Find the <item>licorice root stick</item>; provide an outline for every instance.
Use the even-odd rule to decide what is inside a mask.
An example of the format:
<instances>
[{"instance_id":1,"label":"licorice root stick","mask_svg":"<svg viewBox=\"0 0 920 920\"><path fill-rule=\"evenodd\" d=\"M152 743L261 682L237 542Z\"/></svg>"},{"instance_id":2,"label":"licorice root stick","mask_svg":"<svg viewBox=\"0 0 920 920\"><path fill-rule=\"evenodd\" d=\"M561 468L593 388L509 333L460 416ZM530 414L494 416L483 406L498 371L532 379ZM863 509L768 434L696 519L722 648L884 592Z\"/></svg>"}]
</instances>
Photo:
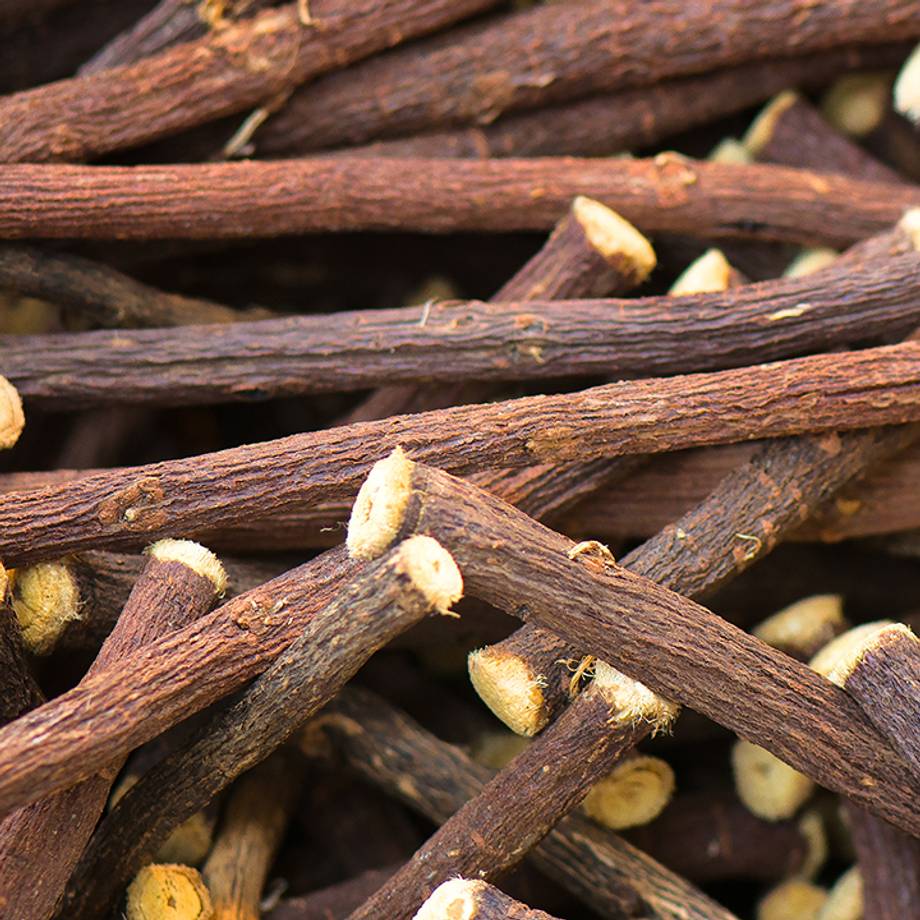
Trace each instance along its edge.
<instances>
[{"instance_id":1,"label":"licorice root stick","mask_svg":"<svg viewBox=\"0 0 920 920\"><path fill-rule=\"evenodd\" d=\"M443 920L454 916L468 920L556 920L552 916L543 911L530 908L484 881L461 878L455 878L441 884L430 896L414 916L413 920Z\"/></svg>"}]
</instances>

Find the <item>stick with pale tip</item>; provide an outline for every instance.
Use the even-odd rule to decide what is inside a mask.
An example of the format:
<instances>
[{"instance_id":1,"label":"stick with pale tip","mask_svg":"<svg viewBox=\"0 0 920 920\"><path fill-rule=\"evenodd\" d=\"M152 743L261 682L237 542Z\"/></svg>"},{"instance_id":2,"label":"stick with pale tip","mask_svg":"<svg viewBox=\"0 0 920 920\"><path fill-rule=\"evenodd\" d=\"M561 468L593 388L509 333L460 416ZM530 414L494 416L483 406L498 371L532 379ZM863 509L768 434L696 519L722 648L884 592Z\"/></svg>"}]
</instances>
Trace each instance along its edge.
<instances>
[{"instance_id":1,"label":"stick with pale tip","mask_svg":"<svg viewBox=\"0 0 920 920\"><path fill-rule=\"evenodd\" d=\"M128 889L126 907L126 920L215 920L215 914L207 887L196 869L184 865L172 864L153 864L143 868L134 879Z\"/></svg>"},{"instance_id":2,"label":"stick with pale tip","mask_svg":"<svg viewBox=\"0 0 920 920\"><path fill-rule=\"evenodd\" d=\"M12 383L4 377L0 376L0 449L9 449L15 445L25 425L25 419L20 395Z\"/></svg>"},{"instance_id":3,"label":"stick with pale tip","mask_svg":"<svg viewBox=\"0 0 920 920\"><path fill-rule=\"evenodd\" d=\"M428 898L414 916L413 920L555 920L551 915L543 911L530 908L484 881L461 878L456 878L442 883Z\"/></svg>"}]
</instances>

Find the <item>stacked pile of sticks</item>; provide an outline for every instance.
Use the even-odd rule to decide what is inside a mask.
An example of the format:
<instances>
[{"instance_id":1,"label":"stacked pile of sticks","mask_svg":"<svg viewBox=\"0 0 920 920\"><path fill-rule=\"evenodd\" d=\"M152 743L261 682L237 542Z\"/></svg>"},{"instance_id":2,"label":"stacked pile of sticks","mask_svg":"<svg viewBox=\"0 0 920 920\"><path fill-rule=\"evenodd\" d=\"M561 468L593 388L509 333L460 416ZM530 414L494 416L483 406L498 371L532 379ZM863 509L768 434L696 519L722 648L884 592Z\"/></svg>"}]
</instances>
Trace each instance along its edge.
<instances>
[{"instance_id":1,"label":"stacked pile of sticks","mask_svg":"<svg viewBox=\"0 0 920 920\"><path fill-rule=\"evenodd\" d=\"M920 644L910 625L920 626L920 193L920 14L916 0L497 3L493 0L91 0L0 1L0 442L6 466L0 477L0 919L169 920L473 920L617 917L657 920L907 920L920 906Z\"/></svg>"}]
</instances>

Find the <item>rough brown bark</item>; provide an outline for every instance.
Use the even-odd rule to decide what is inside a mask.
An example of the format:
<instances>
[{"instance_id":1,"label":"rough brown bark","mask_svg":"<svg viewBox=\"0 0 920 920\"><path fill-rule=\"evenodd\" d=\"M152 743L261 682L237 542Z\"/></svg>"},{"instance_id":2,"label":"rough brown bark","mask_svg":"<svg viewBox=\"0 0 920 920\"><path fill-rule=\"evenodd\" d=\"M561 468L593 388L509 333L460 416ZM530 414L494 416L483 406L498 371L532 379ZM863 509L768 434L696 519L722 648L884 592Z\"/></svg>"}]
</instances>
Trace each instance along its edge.
<instances>
[{"instance_id":1,"label":"rough brown bark","mask_svg":"<svg viewBox=\"0 0 920 920\"><path fill-rule=\"evenodd\" d=\"M338 68L398 43L432 31L495 5L493 0L385 0L313 0L311 24L301 23L296 3L265 11L257 16L130 65L68 79L0 99L0 163L87 159L145 142L265 102L326 71Z\"/></svg>"},{"instance_id":2,"label":"rough brown bark","mask_svg":"<svg viewBox=\"0 0 920 920\"><path fill-rule=\"evenodd\" d=\"M13 611L4 598L0 603L0 725L10 722L25 712L44 702L44 696L31 671L24 652L21 630ZM3 594L5 595L6 572L0 578L3 583Z\"/></svg>"},{"instance_id":3,"label":"rough brown bark","mask_svg":"<svg viewBox=\"0 0 920 920\"><path fill-rule=\"evenodd\" d=\"M642 577L601 557L572 553L574 544L483 491L432 468L412 463L394 453L358 495L348 539L353 552L369 556L403 533L426 532L448 546L462 568L469 593L497 607L561 633L582 653L593 653L663 695L692 708L779 757L826 787L847 795L909 832L920 834L920 818L909 801L918 794L917 781L906 774L901 761L849 697L806 666L773 649L693 602L657 585L654 565ZM373 512L384 493L405 498L402 521L383 524Z\"/></svg>"},{"instance_id":4,"label":"rough brown bark","mask_svg":"<svg viewBox=\"0 0 920 920\"><path fill-rule=\"evenodd\" d=\"M453 878L438 887L415 914L415 920L442 920L446 917L455 916L476 920L558 920L546 912L530 908L484 881Z\"/></svg>"},{"instance_id":5,"label":"rough brown bark","mask_svg":"<svg viewBox=\"0 0 920 920\"><path fill-rule=\"evenodd\" d=\"M114 549L170 532L196 532L220 525L231 513L241 519L263 519L286 507L351 495L373 463L399 444L420 460L442 464L457 473L499 465L520 466L658 452L696 445L843 428L902 423L920 418L920 342L909 342L858 352L816 356L722 372L614 383L573 394L532 397L487 405L456 408L304 434L185 459L111 471L55 487L7 494L0 512L0 558L14 566L87 548Z\"/></svg>"},{"instance_id":6,"label":"rough brown bark","mask_svg":"<svg viewBox=\"0 0 920 920\"><path fill-rule=\"evenodd\" d=\"M266 915L266 920L343 920L381 885L396 870L397 865L384 868L367 870L349 879L306 894L283 900Z\"/></svg>"},{"instance_id":7,"label":"rough brown bark","mask_svg":"<svg viewBox=\"0 0 920 920\"><path fill-rule=\"evenodd\" d=\"M754 9L741 0L705 0L688 4L673 0L617 5L598 1L538 6L466 28L361 65L352 73L333 76L305 92L278 115L276 133L281 136L296 135L302 145L320 147L406 134L438 125L494 121L503 112L536 107L594 93L656 83L666 78L702 72L771 55L802 53L849 44L891 41L916 35L920 30L907 0L879 0L868 5L849 0L820 0L804 10L788 0L770 0Z\"/></svg>"},{"instance_id":8,"label":"rough brown bark","mask_svg":"<svg viewBox=\"0 0 920 920\"><path fill-rule=\"evenodd\" d=\"M117 404L164 406L262 399L319 392L363 389L385 381L441 384L456 381L530 380L599 374L617 378L695 372L748 365L908 332L920 323L920 254L915 251L858 266L836 265L804 277L779 279L713 293L614 300L530 300L509 303L453 302L384 310L347 312L189 328L140 330L133 333L100 331L0 337L0 368L29 405L49 409ZM536 265L520 286L547 284L546 272Z\"/></svg>"},{"instance_id":9,"label":"rough brown bark","mask_svg":"<svg viewBox=\"0 0 920 920\"><path fill-rule=\"evenodd\" d=\"M126 793L101 824L69 886L64 907L69 918L93 918L115 904L122 888L172 829L202 807L229 782L276 750L308 718L329 701L379 647L435 609L443 613L461 592L460 575L445 552L431 542L408 541L346 583L327 607L311 618L299 636L234 705L218 716L196 739L152 769ZM285 597L275 594L274 613L289 619Z\"/></svg>"},{"instance_id":10,"label":"rough brown bark","mask_svg":"<svg viewBox=\"0 0 920 920\"><path fill-rule=\"evenodd\" d=\"M0 175L0 232L5 238L192 239L236 238L320 231L384 230L445 232L547 230L562 216L574 196L594 197L649 233L674 232L709 238L746 238L844 246L889 227L908 208L920 205L920 192L911 186L876 183L770 165L740 165L697 162L669 153L650 160L583 160L547 157L530 160L342 159L320 158L284 161L155 166L10 165ZM132 123L144 121L132 114Z\"/></svg>"},{"instance_id":11,"label":"rough brown bark","mask_svg":"<svg viewBox=\"0 0 920 920\"><path fill-rule=\"evenodd\" d=\"M371 693L347 687L317 721L318 727L329 736L348 767L437 823L445 822L488 783L491 771L471 761L460 749L440 741ZM654 920L733 920L733 916L691 885L610 832L601 829L582 816L567 816L530 852L529 859L548 876L562 884L603 916L647 917Z\"/></svg>"},{"instance_id":12,"label":"rough brown bark","mask_svg":"<svg viewBox=\"0 0 920 920\"><path fill-rule=\"evenodd\" d=\"M272 315L269 311L259 309L240 311L208 301L160 291L138 282L105 265L75 256L41 251L37 248L5 246L0 249L0 284L5 289L49 301L65 312L88 318L92 322L111 327L156 327L210 323L231 323L246 319L259 319Z\"/></svg>"},{"instance_id":13,"label":"rough brown bark","mask_svg":"<svg viewBox=\"0 0 920 920\"><path fill-rule=\"evenodd\" d=\"M105 805L112 782L123 764L123 756L115 755L85 780L46 798L37 798L31 805L7 815L0 826L0 902L8 916L45 920L52 916L69 877ZM81 687L95 674L116 668L150 641L181 628L206 612L222 589L224 576L217 559L201 548L183 541L161 541L152 548L150 557L123 610L115 629L105 642Z\"/></svg>"},{"instance_id":14,"label":"rough brown bark","mask_svg":"<svg viewBox=\"0 0 920 920\"><path fill-rule=\"evenodd\" d=\"M899 44L836 49L804 57L780 58L755 62L700 75L506 115L490 124L433 131L327 151L330 156L463 158L518 157L557 155L595 156L651 147L667 137L747 108L790 86L820 85L842 72L900 64L908 50ZM291 126L289 112L302 105L315 106L321 97L325 80L313 86L314 96L299 95L289 103L289 109L270 120L254 135L258 152L273 155L295 155L312 148L309 123L297 122ZM341 119L327 128L334 131L345 122Z\"/></svg>"}]
</instances>

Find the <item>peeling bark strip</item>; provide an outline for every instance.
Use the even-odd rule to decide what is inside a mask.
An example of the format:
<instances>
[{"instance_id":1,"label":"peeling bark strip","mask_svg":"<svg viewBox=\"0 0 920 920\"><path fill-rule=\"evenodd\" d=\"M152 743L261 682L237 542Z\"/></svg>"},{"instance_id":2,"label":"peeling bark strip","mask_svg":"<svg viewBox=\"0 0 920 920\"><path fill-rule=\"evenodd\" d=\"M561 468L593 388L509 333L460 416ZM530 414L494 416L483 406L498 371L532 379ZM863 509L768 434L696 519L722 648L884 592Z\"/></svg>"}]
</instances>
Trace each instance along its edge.
<instances>
[{"instance_id":1,"label":"peeling bark strip","mask_svg":"<svg viewBox=\"0 0 920 920\"><path fill-rule=\"evenodd\" d=\"M367 559L404 533L425 532L448 546L462 568L469 593L501 609L557 631L582 653L595 654L661 694L694 709L771 752L830 789L847 795L911 833L920 833L920 816L911 802L920 792L920 784L904 772L903 764L848 695L806 667L688 600L646 578L597 556L577 552L574 544L485 492L438 470L408 461L396 451L368 479L356 501L348 536L350 551Z\"/></svg>"},{"instance_id":2,"label":"peeling bark strip","mask_svg":"<svg viewBox=\"0 0 920 920\"><path fill-rule=\"evenodd\" d=\"M548 913L530 908L484 881L455 878L440 885L425 902L414 916L413 920L444 920L451 917L463 918L467 920L557 920Z\"/></svg>"},{"instance_id":3,"label":"peeling bark strip","mask_svg":"<svg viewBox=\"0 0 920 920\"><path fill-rule=\"evenodd\" d=\"M286 161L127 167L23 164L8 166L0 174L0 234L7 238L182 239L246 238L319 231L384 230L448 232L473 231L549 230L578 194L597 199L646 232L684 233L700 237L772 239L807 244L846 245L888 228L908 208L920 205L920 190L906 184L876 183L770 165L741 165L698 162L673 154L662 154L652 160L581 160L551 157L528 160L352 159L320 158ZM143 122L132 111L132 124Z\"/></svg>"},{"instance_id":4,"label":"peeling bark strip","mask_svg":"<svg viewBox=\"0 0 920 920\"><path fill-rule=\"evenodd\" d=\"M573 394L531 397L479 406L467 406L308 433L185 459L105 472L58 486L6 495L0 511L0 556L8 565L20 565L84 549L115 549L168 533L197 532L218 526L231 515L242 521L264 519L286 507L351 496L374 462L399 444L421 461L439 463L456 472L591 459L658 452L697 445L845 428L902 423L920 419L920 341L855 352L816 356L722 372L614 383Z\"/></svg>"},{"instance_id":5,"label":"peeling bark strip","mask_svg":"<svg viewBox=\"0 0 920 920\"><path fill-rule=\"evenodd\" d=\"M754 8L742 0L701 0L691 3L669 0L632 4L594 0L575 4L542 5L453 31L449 34L366 63L348 73L330 77L296 97L278 117L277 136L295 136L315 148L408 134L434 126L462 123L489 123L506 111L532 108L594 93L657 83L667 78L702 72L771 55L798 54L845 45L906 39L920 34L916 11L908 0L818 0L804 7L792 0L768 0ZM367 94L369 85L380 91Z\"/></svg>"},{"instance_id":6,"label":"peeling bark strip","mask_svg":"<svg viewBox=\"0 0 920 920\"><path fill-rule=\"evenodd\" d=\"M495 5L492 0L312 0L313 24L301 23L296 3L268 11L137 63L69 79L0 98L0 163L90 159L108 152L134 146L260 104L312 78L419 35L423 35Z\"/></svg>"},{"instance_id":7,"label":"peeling bark strip","mask_svg":"<svg viewBox=\"0 0 920 920\"><path fill-rule=\"evenodd\" d=\"M7 815L0 825L0 902L9 916L46 920L51 917L63 893L65 885L104 808L112 782L123 764L123 754L115 754L86 780ZM208 611L224 588L227 579L218 560L203 547L188 541L162 540L151 548L148 562L133 589L116 626L78 688L86 685L97 674L116 669L147 643L188 624ZM42 872L35 872L35 865L43 865Z\"/></svg>"},{"instance_id":8,"label":"peeling bark strip","mask_svg":"<svg viewBox=\"0 0 920 920\"><path fill-rule=\"evenodd\" d=\"M842 346L884 335L903 336L920 323L920 253L912 252L855 266L842 264L799 278L773 280L714 293L607 300L539 300L512 303L454 302L404 308L349 312L176 329L139 330L133 333L100 331L0 336L0 368L25 400L42 409L130 404L166 406L260 399L319 392L364 389L380 383L528 380L599 374L617 378L695 372L741 366Z\"/></svg>"},{"instance_id":9,"label":"peeling bark strip","mask_svg":"<svg viewBox=\"0 0 920 920\"><path fill-rule=\"evenodd\" d=\"M348 686L316 721L317 727L332 739L337 753L353 771L436 823L444 823L476 795L489 780L492 771L470 760L459 748L439 740L407 717L367 691ZM650 920L735 920L734 916L690 884L616 836L581 816L565 817L531 852L528 857L539 870L565 887L602 916L646 917Z\"/></svg>"},{"instance_id":10,"label":"peeling bark strip","mask_svg":"<svg viewBox=\"0 0 920 920\"><path fill-rule=\"evenodd\" d=\"M147 772L119 801L102 823L68 887L64 910L67 918L90 920L115 907L122 887L154 853L168 834L233 780L277 749L304 721L328 702L376 650L431 612L446 612L462 593L462 579L450 556L431 539L408 540L340 586L334 600L310 619L298 637L232 707L218 715L197 738ZM281 616L291 618L282 604Z\"/></svg>"},{"instance_id":11,"label":"peeling bark strip","mask_svg":"<svg viewBox=\"0 0 920 920\"><path fill-rule=\"evenodd\" d=\"M583 703L563 714L555 725L486 783L480 792L455 813L413 854L412 859L351 915L351 920L372 920L385 915L393 920L408 920L436 885L457 874L493 880L518 863L562 818L582 801L597 779L607 774L621 758L652 731L666 730L676 716L678 708L617 671L598 662L598 675L582 697Z\"/></svg>"}]
</instances>

